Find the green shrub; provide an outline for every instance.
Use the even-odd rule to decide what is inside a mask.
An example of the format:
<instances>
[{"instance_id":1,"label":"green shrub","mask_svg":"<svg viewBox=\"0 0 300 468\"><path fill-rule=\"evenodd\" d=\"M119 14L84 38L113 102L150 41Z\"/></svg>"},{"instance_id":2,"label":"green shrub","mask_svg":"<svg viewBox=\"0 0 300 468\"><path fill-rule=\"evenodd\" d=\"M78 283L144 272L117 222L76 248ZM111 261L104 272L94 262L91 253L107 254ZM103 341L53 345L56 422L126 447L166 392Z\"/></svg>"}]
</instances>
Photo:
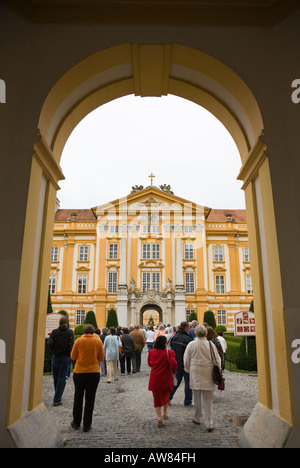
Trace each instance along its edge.
<instances>
[{"instance_id":1,"label":"green shrub","mask_svg":"<svg viewBox=\"0 0 300 468\"><path fill-rule=\"evenodd\" d=\"M216 327L216 322L214 312L210 310L209 310L204 313L204 322L208 324L210 326L215 329Z\"/></svg>"},{"instance_id":2,"label":"green shrub","mask_svg":"<svg viewBox=\"0 0 300 468\"><path fill-rule=\"evenodd\" d=\"M218 330L219 332L220 330L224 332L225 333L227 332L227 328L223 325L220 325L216 326L215 330L218 334Z\"/></svg>"},{"instance_id":3,"label":"green shrub","mask_svg":"<svg viewBox=\"0 0 300 468\"><path fill-rule=\"evenodd\" d=\"M116 310L112 308L112 309L109 310L107 319L106 328L109 328L113 326L113 327L117 327L118 325L118 319L117 315Z\"/></svg>"},{"instance_id":4,"label":"green shrub","mask_svg":"<svg viewBox=\"0 0 300 468\"><path fill-rule=\"evenodd\" d=\"M197 315L198 314L194 311L192 311L189 316L188 321L188 322L192 322L194 320L198 320Z\"/></svg>"},{"instance_id":5,"label":"green shrub","mask_svg":"<svg viewBox=\"0 0 300 468\"><path fill-rule=\"evenodd\" d=\"M88 311L84 322L85 326L87 324L91 324L96 330L98 327L94 311Z\"/></svg>"},{"instance_id":6,"label":"green shrub","mask_svg":"<svg viewBox=\"0 0 300 468\"><path fill-rule=\"evenodd\" d=\"M248 356L246 353L246 338L243 338L241 343L240 346L239 353L237 357L236 364L238 369L250 371L257 371L257 366L256 345L256 341L255 337L248 337Z\"/></svg>"},{"instance_id":7,"label":"green shrub","mask_svg":"<svg viewBox=\"0 0 300 468\"><path fill-rule=\"evenodd\" d=\"M74 336L81 336L83 335L83 331L84 325L82 324L83 325L78 325L74 330Z\"/></svg>"}]
</instances>

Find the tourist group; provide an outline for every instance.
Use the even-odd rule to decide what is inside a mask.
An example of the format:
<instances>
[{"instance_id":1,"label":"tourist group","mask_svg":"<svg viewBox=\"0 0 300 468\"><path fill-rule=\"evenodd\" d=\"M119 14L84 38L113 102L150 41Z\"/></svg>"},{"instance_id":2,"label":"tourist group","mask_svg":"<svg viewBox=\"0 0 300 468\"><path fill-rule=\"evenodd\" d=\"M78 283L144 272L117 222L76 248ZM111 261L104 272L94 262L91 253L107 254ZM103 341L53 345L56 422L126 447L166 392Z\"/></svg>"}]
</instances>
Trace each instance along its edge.
<instances>
[{"instance_id":1,"label":"tourist group","mask_svg":"<svg viewBox=\"0 0 300 468\"><path fill-rule=\"evenodd\" d=\"M118 379L118 363L120 363L121 377L135 373L140 372L142 351L147 344L148 351L148 364L151 369L148 390L153 392L153 402L159 428L163 426L163 421L168 419L168 406L172 404L173 396L184 379L184 406L194 406L195 412L192 422L199 425L201 417L208 432L213 432L212 405L217 384L222 391L224 387L224 379L222 375L225 365L226 342L222 336L222 331L218 336L213 328L205 324L199 325L197 321L189 323L184 321L175 330L172 326L160 324L157 329L153 326L146 329L138 325L127 327L113 327L95 330L93 326L88 324L84 326L83 335L74 342L73 331L68 328L68 319L62 316L58 328L52 331L47 343L52 353L52 362L54 385L54 406L60 406L71 364L73 361L73 379L75 388L72 427L78 431L83 418L83 431L87 432L91 429L96 393L101 376L106 375L108 384ZM83 400L86 400L83 412Z\"/></svg>"}]
</instances>

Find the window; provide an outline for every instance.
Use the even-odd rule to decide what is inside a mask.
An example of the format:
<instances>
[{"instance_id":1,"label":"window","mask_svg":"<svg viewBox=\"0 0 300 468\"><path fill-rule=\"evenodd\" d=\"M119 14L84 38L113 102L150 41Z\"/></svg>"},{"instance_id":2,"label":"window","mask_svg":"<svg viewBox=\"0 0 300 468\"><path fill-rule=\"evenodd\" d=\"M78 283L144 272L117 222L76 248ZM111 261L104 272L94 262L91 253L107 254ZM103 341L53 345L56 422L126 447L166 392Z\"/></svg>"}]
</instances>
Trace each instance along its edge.
<instances>
[{"instance_id":1,"label":"window","mask_svg":"<svg viewBox=\"0 0 300 468\"><path fill-rule=\"evenodd\" d=\"M215 262L222 261L223 261L223 247L221 246L215 246L214 249L214 260Z\"/></svg>"},{"instance_id":2,"label":"window","mask_svg":"<svg viewBox=\"0 0 300 468\"><path fill-rule=\"evenodd\" d=\"M216 275L216 294L225 294L225 282L224 275Z\"/></svg>"},{"instance_id":3,"label":"window","mask_svg":"<svg viewBox=\"0 0 300 468\"><path fill-rule=\"evenodd\" d=\"M78 294L86 294L87 290L87 275L79 275L78 278L78 290L77 288Z\"/></svg>"},{"instance_id":4,"label":"window","mask_svg":"<svg viewBox=\"0 0 300 468\"><path fill-rule=\"evenodd\" d=\"M143 259L150 259L151 252L151 248L150 244L143 244Z\"/></svg>"},{"instance_id":5,"label":"window","mask_svg":"<svg viewBox=\"0 0 300 468\"><path fill-rule=\"evenodd\" d=\"M143 233L150 233L151 231L151 226L149 225L144 225L143 228Z\"/></svg>"},{"instance_id":6,"label":"window","mask_svg":"<svg viewBox=\"0 0 300 468\"><path fill-rule=\"evenodd\" d=\"M155 259L159 259L160 257L160 244L153 244L152 247L152 258Z\"/></svg>"},{"instance_id":7,"label":"window","mask_svg":"<svg viewBox=\"0 0 300 468\"><path fill-rule=\"evenodd\" d=\"M251 275L246 275L246 288L247 294L253 294L252 279Z\"/></svg>"},{"instance_id":8,"label":"window","mask_svg":"<svg viewBox=\"0 0 300 468\"><path fill-rule=\"evenodd\" d=\"M160 226L157 225L153 225L152 228L152 232L155 233L160 233Z\"/></svg>"},{"instance_id":9,"label":"window","mask_svg":"<svg viewBox=\"0 0 300 468\"><path fill-rule=\"evenodd\" d=\"M118 244L114 243L115 244L109 244L109 259L117 259L118 257Z\"/></svg>"},{"instance_id":10,"label":"window","mask_svg":"<svg viewBox=\"0 0 300 468\"><path fill-rule=\"evenodd\" d=\"M217 324L220 325L226 325L227 323L227 315L226 310L222 309L218 309L220 310L217 310Z\"/></svg>"},{"instance_id":11,"label":"window","mask_svg":"<svg viewBox=\"0 0 300 468\"><path fill-rule=\"evenodd\" d=\"M192 233L193 231L193 226L191 225L185 225L184 228L184 233Z\"/></svg>"},{"instance_id":12,"label":"window","mask_svg":"<svg viewBox=\"0 0 300 468\"><path fill-rule=\"evenodd\" d=\"M76 311L76 325L80 325L84 324L85 318L85 310L79 309L77 310Z\"/></svg>"},{"instance_id":13,"label":"window","mask_svg":"<svg viewBox=\"0 0 300 468\"><path fill-rule=\"evenodd\" d=\"M160 289L160 273L158 272L152 272L154 273L147 272L143 272L142 277L142 286L143 292L147 291L151 289L151 277L152 279L152 289L158 291L159 293Z\"/></svg>"},{"instance_id":14,"label":"window","mask_svg":"<svg viewBox=\"0 0 300 468\"><path fill-rule=\"evenodd\" d=\"M244 250L244 261L246 262L250 262L250 258L249 247L245 247Z\"/></svg>"},{"instance_id":15,"label":"window","mask_svg":"<svg viewBox=\"0 0 300 468\"><path fill-rule=\"evenodd\" d=\"M51 275L49 278L49 288L50 294L55 294L56 290L56 277L55 275Z\"/></svg>"},{"instance_id":16,"label":"window","mask_svg":"<svg viewBox=\"0 0 300 468\"><path fill-rule=\"evenodd\" d=\"M160 292L160 274L159 272L156 272L152 273L152 289L157 290L155 291Z\"/></svg>"},{"instance_id":17,"label":"window","mask_svg":"<svg viewBox=\"0 0 300 468\"><path fill-rule=\"evenodd\" d=\"M142 275L142 284L143 292L147 291L151 289L151 276L150 272L144 272Z\"/></svg>"},{"instance_id":18,"label":"window","mask_svg":"<svg viewBox=\"0 0 300 468\"><path fill-rule=\"evenodd\" d=\"M111 225L110 228L110 233L118 233L119 231L119 226L115 225Z\"/></svg>"},{"instance_id":19,"label":"window","mask_svg":"<svg viewBox=\"0 0 300 468\"><path fill-rule=\"evenodd\" d=\"M191 321L189 319L191 314L196 312L195 309L186 309L186 320L187 322Z\"/></svg>"},{"instance_id":20,"label":"window","mask_svg":"<svg viewBox=\"0 0 300 468\"><path fill-rule=\"evenodd\" d=\"M194 273L192 272L187 272L185 273L186 285L186 293L194 293L195 291L194 277Z\"/></svg>"},{"instance_id":21,"label":"window","mask_svg":"<svg viewBox=\"0 0 300 468\"><path fill-rule=\"evenodd\" d=\"M194 257L194 255L193 244L185 244L185 259L193 259Z\"/></svg>"},{"instance_id":22,"label":"window","mask_svg":"<svg viewBox=\"0 0 300 468\"><path fill-rule=\"evenodd\" d=\"M117 291L117 272L109 272L108 275L108 292L111 293L116 293Z\"/></svg>"},{"instance_id":23,"label":"window","mask_svg":"<svg viewBox=\"0 0 300 468\"><path fill-rule=\"evenodd\" d=\"M87 246L80 246L79 249L79 261L88 261L88 259L89 247Z\"/></svg>"},{"instance_id":24,"label":"window","mask_svg":"<svg viewBox=\"0 0 300 468\"><path fill-rule=\"evenodd\" d=\"M57 247L52 247L52 254L51 261L53 262L57 262L58 260L58 256L59 248Z\"/></svg>"}]
</instances>

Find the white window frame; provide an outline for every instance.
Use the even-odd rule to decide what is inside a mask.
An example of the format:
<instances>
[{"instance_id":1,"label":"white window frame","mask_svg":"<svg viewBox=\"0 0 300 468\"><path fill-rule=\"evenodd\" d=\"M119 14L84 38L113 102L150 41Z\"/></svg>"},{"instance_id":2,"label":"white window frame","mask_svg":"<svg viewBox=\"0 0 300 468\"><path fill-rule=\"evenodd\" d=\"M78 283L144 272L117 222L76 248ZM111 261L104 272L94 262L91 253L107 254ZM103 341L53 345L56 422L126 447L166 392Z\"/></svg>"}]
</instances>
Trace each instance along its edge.
<instances>
[{"instance_id":1,"label":"white window frame","mask_svg":"<svg viewBox=\"0 0 300 468\"><path fill-rule=\"evenodd\" d=\"M215 276L216 294L221 294L221 295L225 294L225 275L217 275Z\"/></svg>"},{"instance_id":2,"label":"white window frame","mask_svg":"<svg viewBox=\"0 0 300 468\"><path fill-rule=\"evenodd\" d=\"M215 262L224 261L223 246L214 246L214 260Z\"/></svg>"},{"instance_id":3,"label":"white window frame","mask_svg":"<svg viewBox=\"0 0 300 468\"><path fill-rule=\"evenodd\" d=\"M196 310L194 309L186 309L186 321L190 322L189 321L189 318L192 312L196 312Z\"/></svg>"},{"instance_id":4,"label":"white window frame","mask_svg":"<svg viewBox=\"0 0 300 468\"><path fill-rule=\"evenodd\" d=\"M89 246L80 246L79 249L79 261L88 261L89 257Z\"/></svg>"},{"instance_id":5,"label":"white window frame","mask_svg":"<svg viewBox=\"0 0 300 468\"><path fill-rule=\"evenodd\" d=\"M185 253L185 259L194 259L194 245L192 244L186 244L184 245Z\"/></svg>"},{"instance_id":6,"label":"white window frame","mask_svg":"<svg viewBox=\"0 0 300 468\"><path fill-rule=\"evenodd\" d=\"M110 243L109 246L109 259L118 259L118 247L119 247L117 243Z\"/></svg>"},{"instance_id":7,"label":"white window frame","mask_svg":"<svg viewBox=\"0 0 300 468\"><path fill-rule=\"evenodd\" d=\"M80 294L86 294L87 292L87 284L88 280L87 275L81 274L79 276L78 274L77 287L77 293Z\"/></svg>"},{"instance_id":8,"label":"white window frame","mask_svg":"<svg viewBox=\"0 0 300 468\"><path fill-rule=\"evenodd\" d=\"M152 289L158 292L160 292L160 276L161 278L160 272L152 272Z\"/></svg>"},{"instance_id":9,"label":"white window frame","mask_svg":"<svg viewBox=\"0 0 300 468\"><path fill-rule=\"evenodd\" d=\"M153 225L152 228L152 232L157 234L160 233L160 226L158 225Z\"/></svg>"},{"instance_id":10,"label":"white window frame","mask_svg":"<svg viewBox=\"0 0 300 468\"><path fill-rule=\"evenodd\" d=\"M52 246L52 251L51 262L57 262L58 260L59 251L59 247L55 246L53 248Z\"/></svg>"},{"instance_id":11,"label":"white window frame","mask_svg":"<svg viewBox=\"0 0 300 468\"><path fill-rule=\"evenodd\" d=\"M117 292L118 278L118 273L116 272L108 272L108 293L115 293Z\"/></svg>"},{"instance_id":12,"label":"white window frame","mask_svg":"<svg viewBox=\"0 0 300 468\"><path fill-rule=\"evenodd\" d=\"M76 326L84 324L85 319L86 315L86 311L83 309L77 309L76 312Z\"/></svg>"},{"instance_id":13,"label":"white window frame","mask_svg":"<svg viewBox=\"0 0 300 468\"><path fill-rule=\"evenodd\" d=\"M150 259L151 257L151 245L149 244L143 244L142 249L142 258L145 259Z\"/></svg>"},{"instance_id":14,"label":"white window frame","mask_svg":"<svg viewBox=\"0 0 300 468\"><path fill-rule=\"evenodd\" d=\"M117 225L111 225L110 228L110 233L119 233L119 226Z\"/></svg>"},{"instance_id":15,"label":"white window frame","mask_svg":"<svg viewBox=\"0 0 300 468\"><path fill-rule=\"evenodd\" d=\"M50 294L55 294L56 292L56 276L54 275L50 275L49 280L49 286Z\"/></svg>"},{"instance_id":16,"label":"white window frame","mask_svg":"<svg viewBox=\"0 0 300 468\"><path fill-rule=\"evenodd\" d=\"M220 325L227 325L227 311L224 309L218 309L217 312L217 324Z\"/></svg>"},{"instance_id":17,"label":"white window frame","mask_svg":"<svg viewBox=\"0 0 300 468\"><path fill-rule=\"evenodd\" d=\"M185 225L184 228L184 233L192 233L193 231L193 225Z\"/></svg>"},{"instance_id":18,"label":"white window frame","mask_svg":"<svg viewBox=\"0 0 300 468\"><path fill-rule=\"evenodd\" d=\"M244 247L244 261L246 262L250 262L250 254L249 247Z\"/></svg>"},{"instance_id":19,"label":"white window frame","mask_svg":"<svg viewBox=\"0 0 300 468\"><path fill-rule=\"evenodd\" d=\"M143 292L145 292L151 289L151 273L149 272L142 272L142 288Z\"/></svg>"},{"instance_id":20,"label":"white window frame","mask_svg":"<svg viewBox=\"0 0 300 468\"><path fill-rule=\"evenodd\" d=\"M186 293L195 293L195 273L193 272L186 272L185 275L185 283Z\"/></svg>"},{"instance_id":21,"label":"white window frame","mask_svg":"<svg viewBox=\"0 0 300 468\"><path fill-rule=\"evenodd\" d=\"M152 247L152 258L155 259L159 259L160 257L160 244L153 244Z\"/></svg>"},{"instance_id":22,"label":"white window frame","mask_svg":"<svg viewBox=\"0 0 300 468\"><path fill-rule=\"evenodd\" d=\"M247 294L251 294L251 295L253 294L252 277L251 275L245 275L246 285L246 290Z\"/></svg>"},{"instance_id":23,"label":"white window frame","mask_svg":"<svg viewBox=\"0 0 300 468\"><path fill-rule=\"evenodd\" d=\"M142 229L143 234L147 234L151 233L151 225L144 225L142 226L143 230Z\"/></svg>"}]
</instances>

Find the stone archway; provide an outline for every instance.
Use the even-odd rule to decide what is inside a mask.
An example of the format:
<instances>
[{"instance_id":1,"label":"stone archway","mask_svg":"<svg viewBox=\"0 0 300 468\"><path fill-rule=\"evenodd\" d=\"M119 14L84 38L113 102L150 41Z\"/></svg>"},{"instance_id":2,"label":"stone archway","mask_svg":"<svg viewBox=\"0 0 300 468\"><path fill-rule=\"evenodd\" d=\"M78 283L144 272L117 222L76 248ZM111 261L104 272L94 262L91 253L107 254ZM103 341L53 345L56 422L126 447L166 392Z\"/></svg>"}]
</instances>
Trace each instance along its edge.
<instances>
[{"instance_id":1,"label":"stone archway","mask_svg":"<svg viewBox=\"0 0 300 468\"><path fill-rule=\"evenodd\" d=\"M155 304L149 304L142 307L140 313L140 324L144 326L158 326L158 324L162 322L162 320L163 316L161 307Z\"/></svg>"},{"instance_id":2,"label":"stone archway","mask_svg":"<svg viewBox=\"0 0 300 468\"><path fill-rule=\"evenodd\" d=\"M11 368L7 421L9 426L19 420L28 409L35 410L41 403L41 374L43 355L45 319L41 312L36 316L36 310L43 310L47 300L47 293L54 210L58 181L63 178L59 163L63 148L70 134L80 120L97 107L114 99L130 94L141 96L158 96L172 94L188 99L206 108L220 120L231 134L240 152L242 167L239 177L244 183L249 231L249 240L253 269L254 300L256 313L260 400L257 412L264 416L264 410L275 419L286 422L289 430L293 423L293 410L289 372L289 351L287 342L276 229L269 164L265 144L262 137L263 122L257 102L247 85L234 71L218 60L198 50L176 44L153 45L123 44L97 53L87 58L68 71L53 87L44 103L39 122L40 139L35 143L25 227L18 302L16 313L16 331L12 362L24 361L23 369ZM33 328L28 331L28 341L19 339L24 330L28 330L30 323ZM32 235L33 226L38 226L39 232ZM33 299L27 292L35 290ZM20 382L24 383L20 393ZM264 424L259 427L264 431ZM25 308L29 313L23 314ZM276 319L276 327L272 326ZM24 377L30 375L31 379Z\"/></svg>"}]
</instances>

